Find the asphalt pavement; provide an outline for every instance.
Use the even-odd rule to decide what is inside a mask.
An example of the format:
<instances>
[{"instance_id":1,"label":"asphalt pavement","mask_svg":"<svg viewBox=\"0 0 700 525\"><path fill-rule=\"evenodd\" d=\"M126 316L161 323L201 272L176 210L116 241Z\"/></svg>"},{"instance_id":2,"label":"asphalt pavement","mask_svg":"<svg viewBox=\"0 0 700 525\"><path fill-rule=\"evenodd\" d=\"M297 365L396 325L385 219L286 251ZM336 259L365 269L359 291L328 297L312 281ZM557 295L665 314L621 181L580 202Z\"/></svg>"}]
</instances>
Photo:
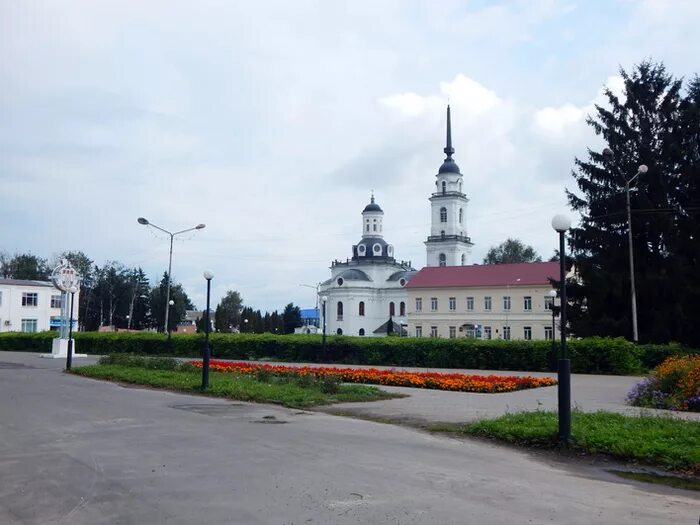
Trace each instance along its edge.
<instances>
[{"instance_id":1,"label":"asphalt pavement","mask_svg":"<svg viewBox=\"0 0 700 525\"><path fill-rule=\"evenodd\" d=\"M697 523L700 509L697 493L623 480L592 464L562 461L475 440L463 440L429 434L410 428L268 405L243 403L118 385L61 373L63 363L28 354L0 352L0 524L33 524L281 524L502 524L507 523L624 524Z\"/></svg>"}]
</instances>

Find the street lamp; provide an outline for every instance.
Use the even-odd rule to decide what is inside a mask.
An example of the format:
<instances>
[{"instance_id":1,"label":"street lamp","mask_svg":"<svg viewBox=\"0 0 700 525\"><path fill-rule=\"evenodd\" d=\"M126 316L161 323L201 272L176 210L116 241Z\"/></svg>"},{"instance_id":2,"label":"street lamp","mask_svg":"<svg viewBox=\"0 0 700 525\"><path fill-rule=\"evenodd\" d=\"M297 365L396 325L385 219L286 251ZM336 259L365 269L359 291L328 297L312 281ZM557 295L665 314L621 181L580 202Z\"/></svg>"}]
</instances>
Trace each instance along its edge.
<instances>
[{"instance_id":1,"label":"street lamp","mask_svg":"<svg viewBox=\"0 0 700 525\"><path fill-rule=\"evenodd\" d=\"M176 232L171 232L154 224L143 217L139 217L137 220L138 223L146 226L150 226L159 230L169 235L170 239L169 264L167 278L167 286L165 308L165 328L168 332L168 339L170 335L168 328L170 299L171 275L173 243L173 241L175 236L188 232L196 230L200 230L205 228L205 224L198 224L197 226Z\"/></svg>"},{"instance_id":2,"label":"street lamp","mask_svg":"<svg viewBox=\"0 0 700 525\"><path fill-rule=\"evenodd\" d=\"M631 298L633 341L638 343L637 303L636 305L636 289L634 271L633 246L633 237L631 219L630 186L637 178L640 175L648 172L648 165L642 164L638 166L636 174L629 179L625 178L626 205L628 228L629 261L630 275ZM605 148L602 153L606 158L610 159L615 156L611 149Z\"/></svg>"},{"instance_id":3,"label":"street lamp","mask_svg":"<svg viewBox=\"0 0 700 525\"><path fill-rule=\"evenodd\" d=\"M570 441L571 435L571 381L570 361L567 354L566 341L566 309L567 304L566 285L565 236L567 230L571 227L571 221L567 215L555 215L551 222L553 229L559 233L560 285L560 323L561 345L560 358L558 364L558 402L559 436L560 441L567 445Z\"/></svg>"},{"instance_id":4,"label":"street lamp","mask_svg":"<svg viewBox=\"0 0 700 525\"><path fill-rule=\"evenodd\" d=\"M556 346L555 335L556 331L555 326L555 320L557 313L557 308L555 305L555 300L557 296L557 292L553 289L548 292L548 296L552 299L551 300L550 306L552 314L552 321L551 350L549 362L548 364L551 371L555 371L557 363L556 362Z\"/></svg>"},{"instance_id":5,"label":"street lamp","mask_svg":"<svg viewBox=\"0 0 700 525\"><path fill-rule=\"evenodd\" d=\"M71 295L70 307L69 326L69 334L67 354L66 365L66 370L71 370L73 353L73 341L72 334L73 320L74 294L78 291L77 286L73 285L67 290Z\"/></svg>"},{"instance_id":6,"label":"street lamp","mask_svg":"<svg viewBox=\"0 0 700 525\"><path fill-rule=\"evenodd\" d=\"M329 298L325 295L321 297L322 305L322 321L323 325L322 330L322 347L324 358L324 360L327 360L326 334L326 325L327 327L326 318L326 304L328 299Z\"/></svg>"},{"instance_id":7,"label":"street lamp","mask_svg":"<svg viewBox=\"0 0 700 525\"><path fill-rule=\"evenodd\" d=\"M207 296L206 305L205 328L205 343L203 353L202 384L202 389L204 390L208 388L209 384L209 362L210 358L209 335L211 325L210 320L210 297L211 281L214 276L212 272L207 270L203 274L203 275L207 282Z\"/></svg>"}]
</instances>

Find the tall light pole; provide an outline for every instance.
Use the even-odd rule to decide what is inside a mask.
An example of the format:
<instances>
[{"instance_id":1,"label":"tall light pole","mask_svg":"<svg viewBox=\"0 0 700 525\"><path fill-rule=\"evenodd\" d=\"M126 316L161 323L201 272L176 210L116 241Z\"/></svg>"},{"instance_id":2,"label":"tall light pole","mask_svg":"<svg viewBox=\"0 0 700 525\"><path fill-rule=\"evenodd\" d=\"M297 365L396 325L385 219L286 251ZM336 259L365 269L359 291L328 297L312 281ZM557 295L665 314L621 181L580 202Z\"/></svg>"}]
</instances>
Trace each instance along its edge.
<instances>
[{"instance_id":1,"label":"tall light pole","mask_svg":"<svg viewBox=\"0 0 700 525\"><path fill-rule=\"evenodd\" d=\"M66 365L66 370L70 371L72 366L73 348L73 340L72 336L73 318L74 296L78 289L75 285L71 285L68 290L71 296L70 301L69 331Z\"/></svg>"},{"instance_id":2,"label":"tall light pole","mask_svg":"<svg viewBox=\"0 0 700 525\"><path fill-rule=\"evenodd\" d=\"M207 282L207 297L206 304L205 327L205 343L203 351L202 385L203 390L207 389L209 384L209 365L210 357L209 334L211 325L210 320L210 297L211 281L214 275L211 271L205 271L203 275Z\"/></svg>"},{"instance_id":3,"label":"tall light pole","mask_svg":"<svg viewBox=\"0 0 700 525\"><path fill-rule=\"evenodd\" d=\"M137 220L138 223L143 225L150 226L163 232L169 235L170 239L169 262L167 278L167 286L165 306L165 329L168 333L168 337L170 335L168 327L169 318L170 302L171 274L172 263L173 241L175 236L188 232L205 228L206 224L198 224L197 226L176 232L171 232L154 224L143 217L139 217Z\"/></svg>"},{"instance_id":4,"label":"tall light pole","mask_svg":"<svg viewBox=\"0 0 700 525\"><path fill-rule=\"evenodd\" d=\"M555 215L552 220L552 228L559 233L560 283L560 325L561 343L560 358L558 364L558 398L559 440L567 446L571 437L571 380L570 361L567 353L566 342L567 304L566 285L565 236L566 232L571 226L571 220L565 215Z\"/></svg>"},{"instance_id":5,"label":"tall light pole","mask_svg":"<svg viewBox=\"0 0 700 525\"><path fill-rule=\"evenodd\" d=\"M556 290L549 290L548 295L551 299L550 308L551 306L552 317L551 356L549 360L548 365L551 371L556 371L556 354L555 319L557 314L557 310L555 306L555 300L557 296Z\"/></svg>"},{"instance_id":6,"label":"tall light pole","mask_svg":"<svg viewBox=\"0 0 700 525\"><path fill-rule=\"evenodd\" d=\"M628 241L629 261L630 275L631 297L632 322L633 336L633 341L638 343L637 303L636 305L636 291L634 265L633 252L633 237L631 219L630 186L640 175L648 172L648 167L643 164L638 166L636 174L629 179L625 178L626 205L628 228ZM611 149L605 148L602 153L606 158L610 159L615 156Z\"/></svg>"},{"instance_id":7,"label":"tall light pole","mask_svg":"<svg viewBox=\"0 0 700 525\"><path fill-rule=\"evenodd\" d=\"M329 298L325 295L321 297L322 307L322 324L323 322L322 330L322 349L324 357L324 360L327 360L326 337L326 325L327 327L326 318L326 304L328 299Z\"/></svg>"}]
</instances>

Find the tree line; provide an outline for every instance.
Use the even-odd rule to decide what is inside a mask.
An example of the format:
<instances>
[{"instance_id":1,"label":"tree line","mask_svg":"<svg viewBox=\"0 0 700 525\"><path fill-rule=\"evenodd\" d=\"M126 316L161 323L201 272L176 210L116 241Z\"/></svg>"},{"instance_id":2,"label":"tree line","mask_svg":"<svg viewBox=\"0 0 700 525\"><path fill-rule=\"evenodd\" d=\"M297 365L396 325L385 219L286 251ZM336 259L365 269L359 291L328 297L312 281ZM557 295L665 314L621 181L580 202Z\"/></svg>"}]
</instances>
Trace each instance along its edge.
<instances>
[{"instance_id":1,"label":"tree line","mask_svg":"<svg viewBox=\"0 0 700 525\"><path fill-rule=\"evenodd\" d=\"M51 260L27 253L18 253L11 256L4 252L0 252L0 276L7 279L34 280L46 281L50 279L52 271L62 259L68 260L81 276L81 283L78 308L79 329L83 331L96 331L106 326L122 329L140 330L151 329L164 332L168 275L165 271L160 281L152 285L141 267L129 267L117 261L109 261L100 267L82 251L68 251L60 254ZM292 333L297 326L301 326L300 309L291 303L286 306L283 312L262 312L249 306L244 306L240 294L235 291L228 291L213 313L213 323L215 330L223 332L243 331L250 332ZM170 282L170 299L173 303L170 307L168 324L170 331L175 331L179 322L185 319L186 310L197 310L180 283ZM204 320L200 318L197 322L198 331L204 331Z\"/></svg>"}]
</instances>

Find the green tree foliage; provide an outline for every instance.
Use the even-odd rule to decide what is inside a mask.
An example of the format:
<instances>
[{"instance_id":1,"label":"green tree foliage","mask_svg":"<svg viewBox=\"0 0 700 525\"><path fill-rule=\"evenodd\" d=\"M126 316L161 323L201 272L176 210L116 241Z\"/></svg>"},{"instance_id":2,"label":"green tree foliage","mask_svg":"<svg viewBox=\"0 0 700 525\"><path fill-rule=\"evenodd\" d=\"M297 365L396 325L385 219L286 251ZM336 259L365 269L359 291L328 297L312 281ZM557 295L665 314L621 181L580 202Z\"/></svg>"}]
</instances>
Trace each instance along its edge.
<instances>
[{"instance_id":1,"label":"green tree foliage","mask_svg":"<svg viewBox=\"0 0 700 525\"><path fill-rule=\"evenodd\" d=\"M292 303L286 305L282 315L283 319L284 333L287 334L294 333L294 329L302 325L301 314L300 308Z\"/></svg>"},{"instance_id":2,"label":"green tree foliage","mask_svg":"<svg viewBox=\"0 0 700 525\"><path fill-rule=\"evenodd\" d=\"M240 293L236 291L229 290L219 303L214 314L214 323L216 332L229 333L239 327L241 319L242 301Z\"/></svg>"},{"instance_id":3,"label":"green tree foliage","mask_svg":"<svg viewBox=\"0 0 700 525\"><path fill-rule=\"evenodd\" d=\"M4 278L8 278L24 280L49 280L51 273L51 269L46 259L27 253L17 254L11 257L4 254L0 259L0 270Z\"/></svg>"},{"instance_id":4,"label":"green tree foliage","mask_svg":"<svg viewBox=\"0 0 700 525\"><path fill-rule=\"evenodd\" d=\"M483 260L483 264L498 264L517 263L540 262L541 258L536 252L533 247L526 245L517 239L509 238L498 246L490 248L486 256Z\"/></svg>"},{"instance_id":5,"label":"green tree foliage","mask_svg":"<svg viewBox=\"0 0 700 525\"><path fill-rule=\"evenodd\" d=\"M602 137L614 155L608 156L599 151L589 149L587 159L576 159L575 177L579 192L567 192L570 205L581 214L581 225L571 231L570 245L580 279L570 284L571 309L569 318L572 332L577 335L631 335L631 311L625 187L625 182L636 174L640 164L648 165L648 171L635 180L631 194L632 224L640 341L652 342L676 341L694 344L700 342L695 323L700 289L697 277L700 194L698 190L700 158L700 120L698 109L700 98L700 83L697 78L690 82L684 96L682 82L668 75L663 65L644 62L630 72L620 71L625 83L624 95L619 97L610 91L606 91L607 105L596 107L596 113L587 120L597 134Z\"/></svg>"},{"instance_id":6,"label":"green tree foliage","mask_svg":"<svg viewBox=\"0 0 700 525\"><path fill-rule=\"evenodd\" d=\"M170 289L170 300L175 302L170 308L168 324L171 332L175 330L179 321L184 319L186 310L194 310L195 308L180 283L171 282ZM151 314L152 324L159 331L164 332L168 275L165 271L160 284L152 289L150 294Z\"/></svg>"}]
</instances>

